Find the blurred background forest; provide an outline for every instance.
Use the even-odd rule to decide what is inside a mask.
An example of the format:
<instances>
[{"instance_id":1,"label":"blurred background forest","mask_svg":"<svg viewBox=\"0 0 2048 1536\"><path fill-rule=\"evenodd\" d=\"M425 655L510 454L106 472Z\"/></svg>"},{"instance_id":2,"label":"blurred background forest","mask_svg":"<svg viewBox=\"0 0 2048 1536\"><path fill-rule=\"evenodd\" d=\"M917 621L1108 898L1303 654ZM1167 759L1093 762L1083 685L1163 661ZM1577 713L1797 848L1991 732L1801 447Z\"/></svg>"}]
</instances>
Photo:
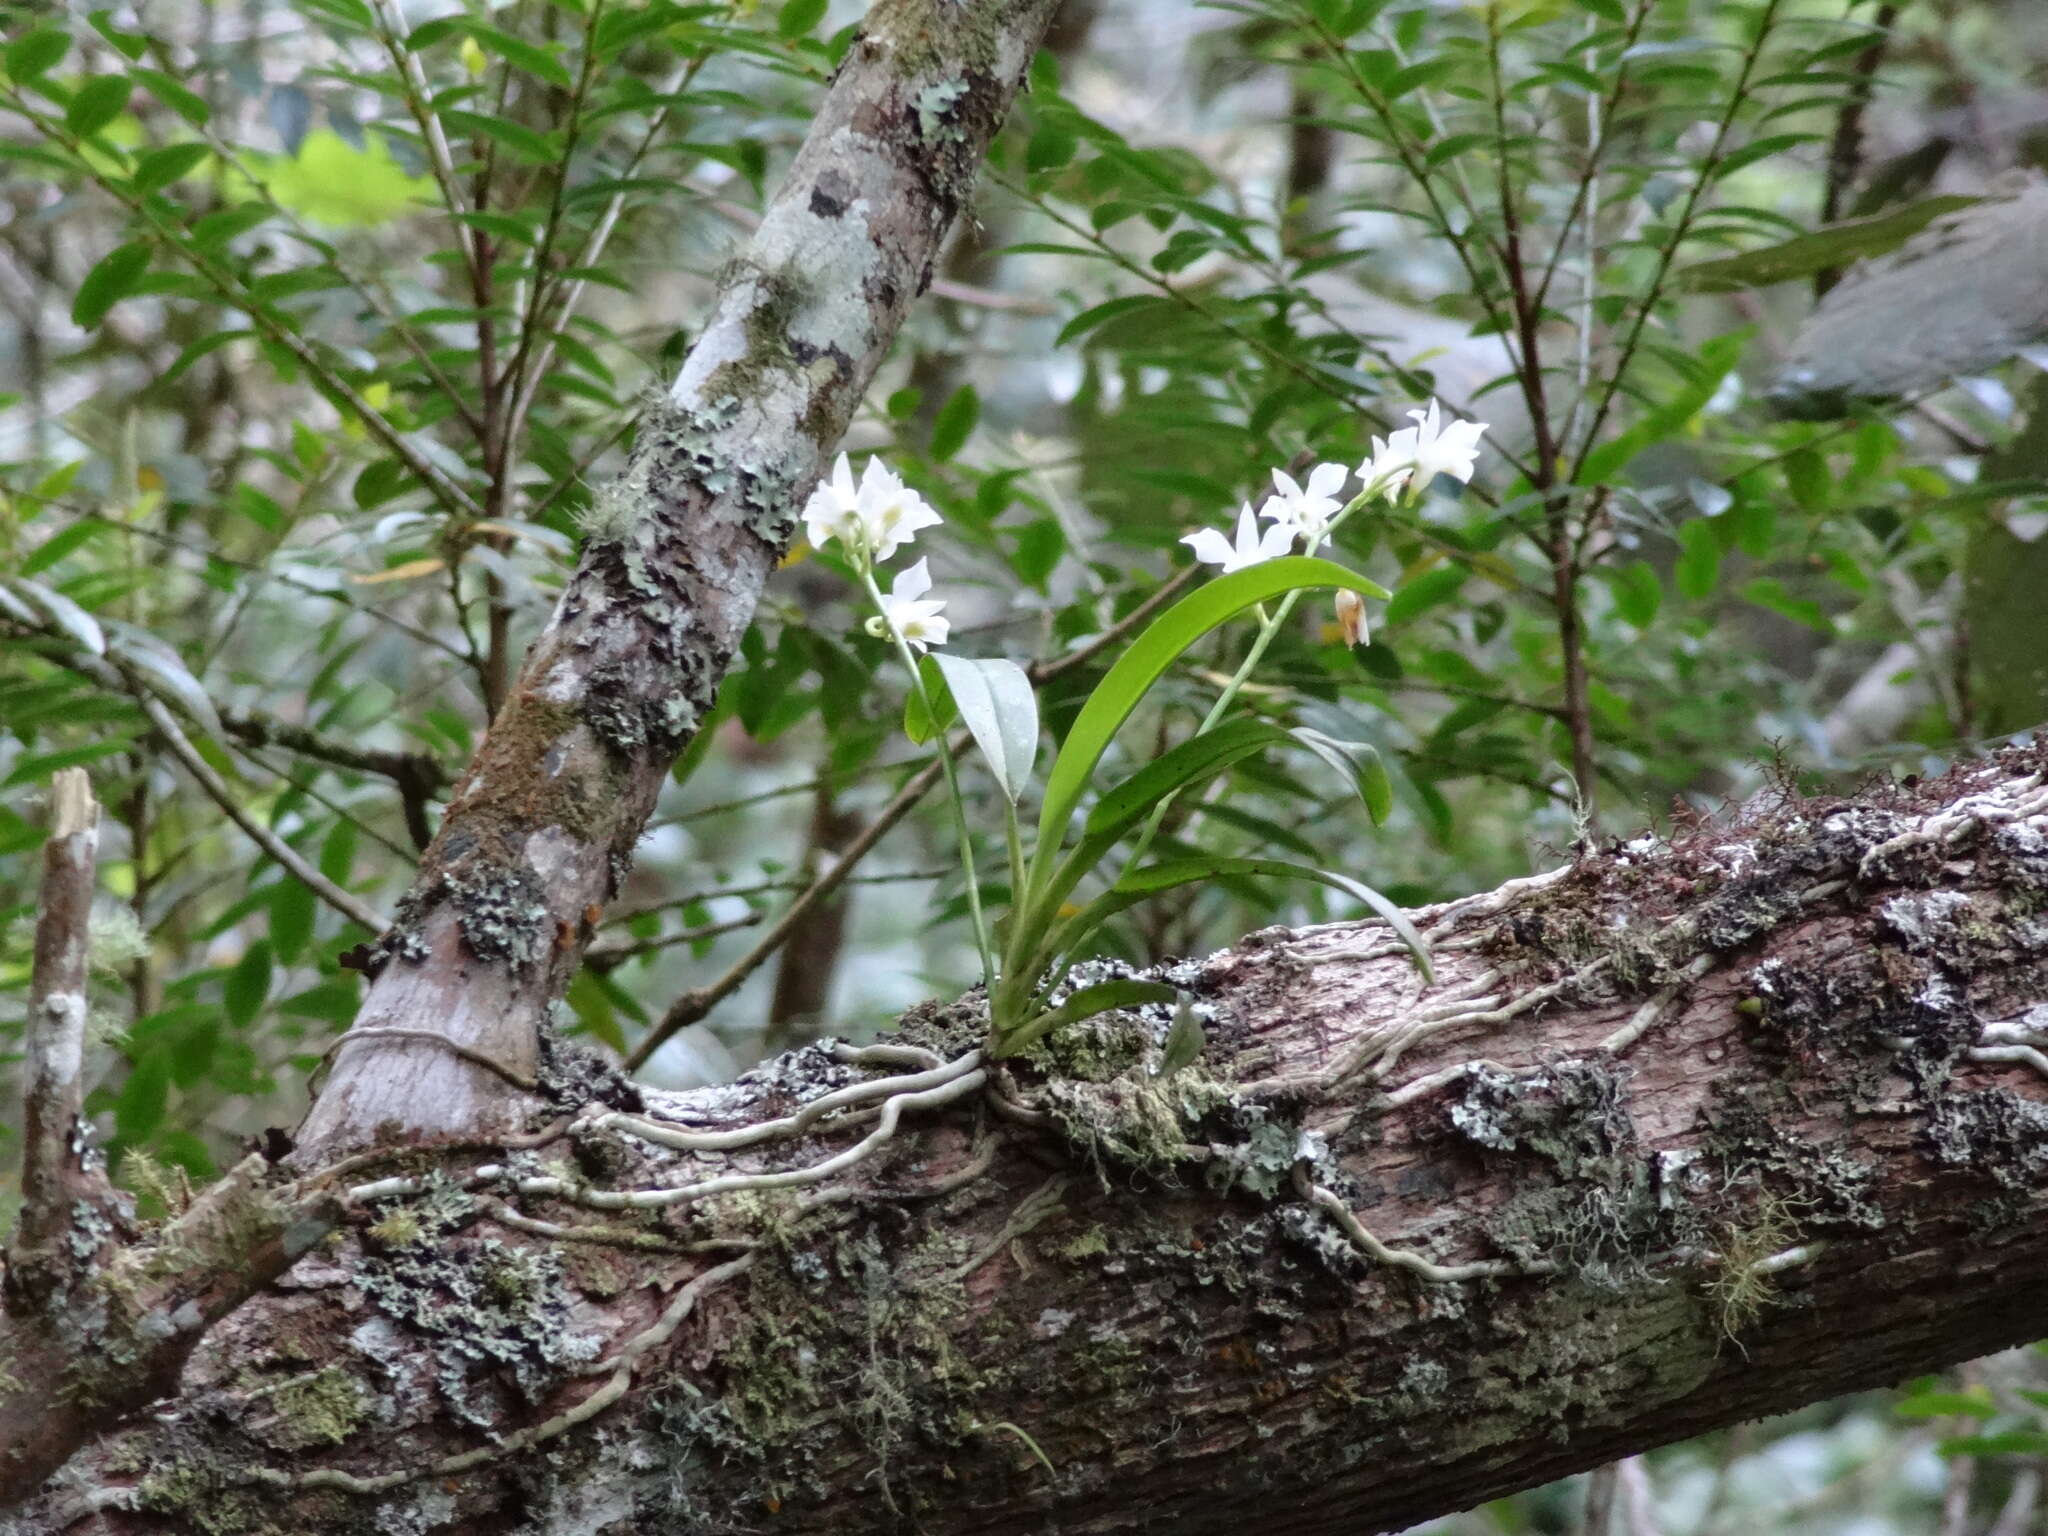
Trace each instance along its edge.
<instances>
[{"instance_id":1,"label":"blurred background forest","mask_svg":"<svg viewBox=\"0 0 2048 1536\"><path fill-rule=\"evenodd\" d=\"M1416 903L1452 897L1760 795L1929 771L2048 716L2048 189L2048 10L2027 0L1229 0L1070 0L959 235L846 445L883 454L947 519L925 541L963 653L1037 659L1056 732L1100 673L1093 639L1188 569L1182 537L1266 496L1271 465L1351 464L1426 397L1491 426L1475 481L1346 524L1336 554L1396 590L1357 650L1315 604L1276 643L1245 696L1271 716L1358 745L1380 824L1316 758L1254 760L1167 822L1167 844L1289 852ZM860 8L833 0L139 0L0 9L0 1038L18 1037L43 788L59 766L86 765L106 806L91 1097L125 1181L146 1197L213 1172L262 1126L291 1124L361 985L348 960L399 896L449 791L572 563L583 516L795 146ZM670 1085L715 1081L820 1032L866 1037L975 973L961 880L941 802L906 789L923 760L901 732L903 682L833 556L798 546L772 585L708 728L682 760L561 1022ZM2026 1353L1673 1448L1433 1527L1445 1531L2039 1532L2048 1360ZM1220 881L1139 910L1111 941L1139 959L1206 951L1260 926L1350 916L1338 896ZM1148 705L1137 752L1183 737L1238 660L1228 631Z\"/></svg>"}]
</instances>

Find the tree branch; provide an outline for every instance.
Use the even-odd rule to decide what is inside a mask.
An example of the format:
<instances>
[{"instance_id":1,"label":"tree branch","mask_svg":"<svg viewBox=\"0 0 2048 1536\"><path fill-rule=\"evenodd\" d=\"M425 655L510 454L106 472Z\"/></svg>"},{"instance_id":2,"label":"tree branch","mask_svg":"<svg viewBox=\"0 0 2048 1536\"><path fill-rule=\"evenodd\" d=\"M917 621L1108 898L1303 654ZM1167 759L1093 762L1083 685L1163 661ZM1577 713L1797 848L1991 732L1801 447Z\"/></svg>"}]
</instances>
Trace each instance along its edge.
<instances>
[{"instance_id":1,"label":"tree branch","mask_svg":"<svg viewBox=\"0 0 2048 1536\"><path fill-rule=\"evenodd\" d=\"M1198 1060L1162 1075L1166 1014L1103 1014L1013 1064L982 1059L976 1009L920 1007L882 1047L811 1046L721 1087L664 1096L569 1073L542 1111L551 1128L488 1149L393 1149L395 1169L345 1192L362 1217L282 1294L254 1303L190 1358L179 1399L88 1453L70 1482L122 1507L124 1532L202 1530L253 1498L280 1529L316 1536L408 1523L449 1536L541 1528L544 1509L601 1510L622 1531L772 1527L779 1532L1101 1533L1165 1524L1185 1535L1388 1531L1690 1435L1943 1366L2036 1336L2048 1244L2048 750L2030 748L1848 801L1763 804L1740 823L1615 852L1417 913L1439 962L1427 984L1382 922L1263 931L1227 952L1165 969L1205 1022ZM60 1531L78 1508L56 1491L17 1514L19 1536ZM274 1399L316 1381L341 1416L281 1415ZM574 1158L528 1155L561 1140Z\"/></svg>"}]
</instances>

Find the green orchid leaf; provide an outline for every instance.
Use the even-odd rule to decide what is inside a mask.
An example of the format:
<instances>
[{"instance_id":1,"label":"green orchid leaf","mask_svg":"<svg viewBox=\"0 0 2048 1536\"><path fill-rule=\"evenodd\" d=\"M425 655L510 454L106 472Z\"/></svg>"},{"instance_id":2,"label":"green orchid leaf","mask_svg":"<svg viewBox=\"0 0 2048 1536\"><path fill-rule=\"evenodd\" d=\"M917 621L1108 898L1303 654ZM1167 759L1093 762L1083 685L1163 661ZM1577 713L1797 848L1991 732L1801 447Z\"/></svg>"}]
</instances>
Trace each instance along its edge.
<instances>
[{"instance_id":1,"label":"green orchid leaf","mask_svg":"<svg viewBox=\"0 0 2048 1536\"><path fill-rule=\"evenodd\" d=\"M1294 740L1314 753L1348 779L1356 789L1374 825L1383 825L1391 813L1393 802L1392 784L1378 750L1367 743L1340 740L1307 727L1298 727L1290 733Z\"/></svg>"},{"instance_id":2,"label":"green orchid leaf","mask_svg":"<svg viewBox=\"0 0 2048 1536\"><path fill-rule=\"evenodd\" d=\"M1425 981L1434 982L1433 966L1426 941L1401 909L1377 890L1347 876L1290 861L1263 858L1203 857L1162 861L1127 874L1117 885L1057 927L1040 951L1048 964L1053 956L1071 955L1111 916L1167 890L1198 882L1230 877L1265 876L1306 880L1323 884L1361 901L1387 922L1409 950Z\"/></svg>"},{"instance_id":3,"label":"green orchid leaf","mask_svg":"<svg viewBox=\"0 0 2048 1536\"><path fill-rule=\"evenodd\" d=\"M1054 1029L1114 1009L1154 1002L1172 1002L1179 994L1171 985L1132 979L1117 979L1082 988L1056 1008L1042 1014L997 1039L990 1052L997 1058L1013 1056Z\"/></svg>"},{"instance_id":4,"label":"green orchid leaf","mask_svg":"<svg viewBox=\"0 0 2048 1536\"><path fill-rule=\"evenodd\" d=\"M1384 589L1342 566L1316 557L1286 556L1216 578L1180 600L1151 622L1098 684L1073 724L1049 773L1034 862L1041 873L1050 869L1072 816L1112 738L1148 690L1187 649L1217 627L1252 606L1297 590L1346 588L1384 598Z\"/></svg>"},{"instance_id":5,"label":"green orchid leaf","mask_svg":"<svg viewBox=\"0 0 2048 1536\"><path fill-rule=\"evenodd\" d=\"M1180 1003L1162 1048L1162 1058L1156 1075L1164 1078L1193 1064L1200 1057L1206 1046L1206 1035L1191 1006L1183 999Z\"/></svg>"},{"instance_id":6,"label":"green orchid leaf","mask_svg":"<svg viewBox=\"0 0 2048 1536\"><path fill-rule=\"evenodd\" d=\"M1000 659L971 659L936 653L931 658L949 688L955 706L1012 805L1017 803L1028 785L1038 745L1039 721L1036 697L1026 672L1016 662Z\"/></svg>"},{"instance_id":7,"label":"green orchid leaf","mask_svg":"<svg viewBox=\"0 0 2048 1536\"><path fill-rule=\"evenodd\" d=\"M927 655L920 659L920 674L924 690L911 689L906 697L902 722L905 733L914 744L926 744L941 730L951 725L957 716L954 698L945 676L936 664L937 656ZM927 696L930 701L930 711L926 706Z\"/></svg>"}]
</instances>

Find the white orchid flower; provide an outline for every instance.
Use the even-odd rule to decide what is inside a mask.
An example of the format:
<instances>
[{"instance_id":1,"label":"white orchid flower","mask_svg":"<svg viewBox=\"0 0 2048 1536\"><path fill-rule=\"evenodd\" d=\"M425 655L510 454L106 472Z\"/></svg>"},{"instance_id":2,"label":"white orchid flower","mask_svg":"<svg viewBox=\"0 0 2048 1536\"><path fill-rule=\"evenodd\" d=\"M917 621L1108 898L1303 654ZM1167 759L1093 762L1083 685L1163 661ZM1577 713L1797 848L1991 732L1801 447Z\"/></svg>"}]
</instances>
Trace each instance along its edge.
<instances>
[{"instance_id":1,"label":"white orchid flower","mask_svg":"<svg viewBox=\"0 0 2048 1536\"><path fill-rule=\"evenodd\" d=\"M864 469L858 496L858 510L868 547L877 562L888 560L901 546L910 543L918 530L941 524L942 518L929 504L877 458L870 458Z\"/></svg>"},{"instance_id":2,"label":"white orchid flower","mask_svg":"<svg viewBox=\"0 0 2048 1536\"><path fill-rule=\"evenodd\" d=\"M1442 420L1438 402L1431 398L1426 408L1408 412L1417 425L1396 430L1385 442L1374 436L1372 457L1359 468L1360 477L1370 486L1383 481L1385 494L1392 496L1412 480L1417 487L1425 487L1440 473L1468 484L1474 472L1481 437L1488 425L1477 421Z\"/></svg>"},{"instance_id":3,"label":"white orchid flower","mask_svg":"<svg viewBox=\"0 0 2048 1536\"><path fill-rule=\"evenodd\" d=\"M1345 503L1339 493L1351 473L1347 467L1332 462L1316 466L1310 473L1306 489L1281 469L1271 471L1276 493L1265 502L1260 515L1288 525L1302 537L1303 553L1313 553L1327 539L1330 522Z\"/></svg>"},{"instance_id":4,"label":"white orchid flower","mask_svg":"<svg viewBox=\"0 0 2048 1536\"><path fill-rule=\"evenodd\" d=\"M813 547L822 549L828 542L836 541L852 550L860 546L863 534L859 511L859 497L847 455L842 452L837 458L830 476L813 490L803 510L806 537Z\"/></svg>"},{"instance_id":5,"label":"white orchid flower","mask_svg":"<svg viewBox=\"0 0 2048 1536\"><path fill-rule=\"evenodd\" d=\"M867 620L865 626L868 633L879 638L887 638L892 632L916 651L923 652L930 646L946 644L951 621L939 616L944 600L927 600L924 595L932 588L927 559L920 559L916 564L896 574L890 593L883 600L883 613Z\"/></svg>"},{"instance_id":6,"label":"white orchid flower","mask_svg":"<svg viewBox=\"0 0 2048 1536\"><path fill-rule=\"evenodd\" d=\"M829 477L814 490L803 511L807 539L816 548L834 540L839 543L859 562L885 561L922 529L941 523L939 515L876 456L868 458L857 485L846 454L839 454Z\"/></svg>"},{"instance_id":7,"label":"white orchid flower","mask_svg":"<svg viewBox=\"0 0 2048 1536\"><path fill-rule=\"evenodd\" d=\"M1236 524L1234 543L1216 529L1203 529L1182 538L1181 542L1189 545L1200 562L1220 566L1222 573L1227 574L1288 554L1297 530L1292 523L1274 523L1261 532L1248 502L1242 505Z\"/></svg>"}]
</instances>

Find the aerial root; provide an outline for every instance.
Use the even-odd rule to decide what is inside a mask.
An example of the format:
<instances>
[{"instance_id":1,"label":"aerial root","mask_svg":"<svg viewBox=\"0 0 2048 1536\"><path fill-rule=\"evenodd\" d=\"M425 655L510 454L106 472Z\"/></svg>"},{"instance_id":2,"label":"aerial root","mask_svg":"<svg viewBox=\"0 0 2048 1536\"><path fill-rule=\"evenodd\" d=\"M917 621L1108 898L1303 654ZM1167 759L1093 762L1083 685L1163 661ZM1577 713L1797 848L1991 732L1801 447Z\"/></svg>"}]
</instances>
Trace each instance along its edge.
<instances>
[{"instance_id":1,"label":"aerial root","mask_svg":"<svg viewBox=\"0 0 2048 1536\"><path fill-rule=\"evenodd\" d=\"M852 1086L815 1100L796 1115L769 1123L776 1138L798 1136L833 1108L853 1111L834 1124L874 1122L874 1129L852 1146L817 1162L794 1169L728 1174L673 1187L622 1191L597 1188L583 1180L552 1175L520 1175L506 1164L485 1164L473 1170L463 1182L468 1189L495 1186L517 1194L558 1200L600 1211L660 1209L731 1192L796 1187L821 1182L860 1164L894 1138L904 1113L942 1107L974 1094L988 1083L988 1073L977 1050L936 1070ZM619 1129L665 1146L671 1136L699 1136L636 1116L605 1112L581 1123ZM417 1178L396 1177L353 1187L348 1196L358 1203L417 1194L424 1186Z\"/></svg>"},{"instance_id":2,"label":"aerial root","mask_svg":"<svg viewBox=\"0 0 2048 1536\"><path fill-rule=\"evenodd\" d=\"M726 1131L697 1131L653 1117L612 1111L583 1120L582 1124L593 1129L610 1129L673 1150L700 1152L728 1151L803 1135L827 1115L876 1100L943 1087L972 1074L983 1065L983 1053L976 1049L951 1062L941 1062L934 1054L917 1048L871 1047L839 1057L858 1065L917 1065L923 1069L913 1074L853 1084L812 1100L792 1115Z\"/></svg>"},{"instance_id":3,"label":"aerial root","mask_svg":"<svg viewBox=\"0 0 2048 1536\"><path fill-rule=\"evenodd\" d=\"M1379 1263L1406 1269L1428 1282L1445 1284L1477 1279L1524 1275L1538 1275L1554 1272L1555 1266L1547 1262L1524 1265L1505 1260L1480 1260L1458 1265L1439 1265L1411 1251L1393 1249L1371 1234L1333 1191L1312 1182L1306 1162L1295 1164L1294 1183L1302 1198L1331 1216L1359 1250Z\"/></svg>"}]
</instances>

